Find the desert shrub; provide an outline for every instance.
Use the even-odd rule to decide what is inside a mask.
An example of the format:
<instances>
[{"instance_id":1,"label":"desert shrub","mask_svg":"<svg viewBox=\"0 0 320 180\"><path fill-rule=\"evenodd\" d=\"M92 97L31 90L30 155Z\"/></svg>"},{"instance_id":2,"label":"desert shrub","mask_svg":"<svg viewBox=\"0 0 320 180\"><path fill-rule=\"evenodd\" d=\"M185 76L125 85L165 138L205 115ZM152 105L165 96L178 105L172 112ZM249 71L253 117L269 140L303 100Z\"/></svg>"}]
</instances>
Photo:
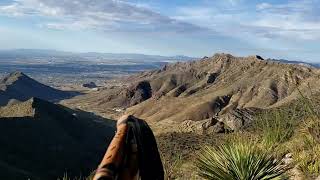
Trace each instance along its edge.
<instances>
[{"instance_id":1,"label":"desert shrub","mask_svg":"<svg viewBox=\"0 0 320 180\"><path fill-rule=\"evenodd\" d=\"M288 153L293 154L293 162L294 166L298 168L299 171L294 171L297 172L301 175L305 176L304 180L305 179L313 179L318 175L320 175L319 173L320 157L320 146L313 138L309 133L307 129L304 124L300 124L300 127L297 129L295 134L290 141L280 145L279 147L286 149L286 154ZM274 152L279 153L277 148L275 148Z\"/></svg>"},{"instance_id":2,"label":"desert shrub","mask_svg":"<svg viewBox=\"0 0 320 180\"><path fill-rule=\"evenodd\" d=\"M311 177L315 177L320 175L320 146L316 146L309 150L305 150L295 154L295 160L300 170L307 176Z\"/></svg>"},{"instance_id":3,"label":"desert shrub","mask_svg":"<svg viewBox=\"0 0 320 180\"><path fill-rule=\"evenodd\" d=\"M296 139L295 144L296 147L300 147L296 149L295 148L295 152L303 151L307 150L311 150L318 145L318 143L309 132L307 126L303 125L298 131L298 136L294 139Z\"/></svg>"},{"instance_id":4,"label":"desert shrub","mask_svg":"<svg viewBox=\"0 0 320 180\"><path fill-rule=\"evenodd\" d=\"M307 117L312 121L308 121L308 123L305 123L306 127L307 127L309 132L313 139L319 143L320 143L320 112L318 109L320 108L319 105L320 105L319 100L316 95L312 92L310 85L308 85L309 89L309 95L304 95L306 94L302 93L300 89L298 89L299 95L300 93L300 98L299 100L302 105L303 108L306 113Z\"/></svg>"},{"instance_id":5,"label":"desert shrub","mask_svg":"<svg viewBox=\"0 0 320 180\"><path fill-rule=\"evenodd\" d=\"M170 157L164 154L165 153L160 153L163 165L163 166L165 177L164 179L167 180L175 179L176 177L177 175L178 177L180 167L181 167L183 160L182 161L182 156L178 154L170 156Z\"/></svg>"},{"instance_id":6,"label":"desert shrub","mask_svg":"<svg viewBox=\"0 0 320 180\"><path fill-rule=\"evenodd\" d=\"M270 111L265 112L258 115L256 120L254 123L254 127L259 135L260 133L263 144L264 144L269 147L273 147L273 146L286 141L290 139L292 136L294 132L295 127L297 120L297 115L295 110L294 108L290 110L286 109L278 109Z\"/></svg>"},{"instance_id":7,"label":"desert shrub","mask_svg":"<svg viewBox=\"0 0 320 180\"><path fill-rule=\"evenodd\" d=\"M234 132L229 134L225 134L224 137L225 138L221 140L225 141L223 142L229 144L236 142L246 143L247 142L254 143L258 143L259 139L259 137L255 134L248 131L240 131L238 132Z\"/></svg>"},{"instance_id":8,"label":"desert shrub","mask_svg":"<svg viewBox=\"0 0 320 180\"><path fill-rule=\"evenodd\" d=\"M224 138L224 134L218 135L220 134L208 135L201 135L193 133L174 132L170 133L166 133L160 134L156 137L165 173L165 180L174 179L192 179L192 177L198 175L194 170L193 164L196 154L195 152L198 152L204 144L220 144ZM197 179L196 177L193 179Z\"/></svg>"},{"instance_id":9,"label":"desert shrub","mask_svg":"<svg viewBox=\"0 0 320 180\"><path fill-rule=\"evenodd\" d=\"M205 179L224 180L232 180L267 179L271 179L275 178L280 177L289 169L288 166L283 164L282 160L274 157L270 151L263 150L256 145L252 143L236 142L238 143L228 143L220 146L216 148L205 146L201 152L197 160L196 165L198 167L199 175Z\"/></svg>"},{"instance_id":10,"label":"desert shrub","mask_svg":"<svg viewBox=\"0 0 320 180\"><path fill-rule=\"evenodd\" d=\"M311 90L309 85L309 92L302 93L298 88L300 95L300 99L298 100L300 107L302 113L304 113L303 123L300 128L299 135L295 144L296 147L294 151L294 159L295 163L302 172L307 178L314 178L320 175L320 117L319 104L320 106L319 99Z\"/></svg>"}]
</instances>

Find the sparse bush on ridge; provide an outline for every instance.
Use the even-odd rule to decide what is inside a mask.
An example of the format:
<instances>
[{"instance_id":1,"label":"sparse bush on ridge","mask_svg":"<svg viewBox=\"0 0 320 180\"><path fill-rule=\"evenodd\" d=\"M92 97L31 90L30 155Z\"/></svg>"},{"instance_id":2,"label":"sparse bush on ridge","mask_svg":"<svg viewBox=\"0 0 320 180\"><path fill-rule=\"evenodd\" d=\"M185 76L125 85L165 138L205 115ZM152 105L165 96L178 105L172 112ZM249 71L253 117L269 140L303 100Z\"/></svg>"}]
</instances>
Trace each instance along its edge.
<instances>
[{"instance_id":1,"label":"sparse bush on ridge","mask_svg":"<svg viewBox=\"0 0 320 180\"><path fill-rule=\"evenodd\" d=\"M254 123L254 127L258 134L261 134L261 138L263 143L264 144L268 147L272 147L280 143L282 143L290 139L292 136L294 132L295 126L297 121L296 117L296 113L294 109L290 111L288 110L280 109L271 111L265 112L259 115L258 116Z\"/></svg>"},{"instance_id":2,"label":"sparse bush on ridge","mask_svg":"<svg viewBox=\"0 0 320 180\"><path fill-rule=\"evenodd\" d=\"M164 179L167 180L175 179L177 174L179 174L179 168L181 167L183 159L182 160L182 155L178 154L174 155L170 157L169 157L163 153L160 153L163 165L165 175Z\"/></svg>"},{"instance_id":3,"label":"sparse bush on ridge","mask_svg":"<svg viewBox=\"0 0 320 180\"><path fill-rule=\"evenodd\" d=\"M210 147L206 146L199 155L196 165L198 167L199 175L204 178L210 180L240 180L271 179L279 177L283 175L289 168L286 164L285 166L281 159L277 159L270 151L261 149L255 144L248 142L237 142L233 143L228 143L215 148Z\"/></svg>"},{"instance_id":4,"label":"sparse bush on ridge","mask_svg":"<svg viewBox=\"0 0 320 180\"><path fill-rule=\"evenodd\" d=\"M301 97L300 102L304 105L303 109L304 108L307 114L307 115L311 121L311 122L305 124L307 127L309 132L313 139L319 143L320 143L320 111L316 110L320 107L316 107L320 105L314 101L306 96L298 89L299 93ZM308 85L310 93L311 98L313 98L316 96L312 93L310 85Z\"/></svg>"},{"instance_id":5,"label":"sparse bush on ridge","mask_svg":"<svg viewBox=\"0 0 320 180\"><path fill-rule=\"evenodd\" d=\"M319 104L318 100L311 90L311 86L307 86L309 87L309 96L307 96L298 89L301 97L299 102L303 105L302 107L306 114L303 120L304 124L302 130L300 131L302 138L302 144L303 148L297 149L294 154L294 158L295 162L306 177L310 178L314 178L320 175L320 117Z\"/></svg>"},{"instance_id":6,"label":"sparse bush on ridge","mask_svg":"<svg viewBox=\"0 0 320 180\"><path fill-rule=\"evenodd\" d=\"M315 177L320 175L320 153L318 152L320 149L320 147L319 147L312 149L313 150L298 152L300 153L296 154L295 159L296 162L299 167L299 168L305 175L310 177L315 176Z\"/></svg>"}]
</instances>

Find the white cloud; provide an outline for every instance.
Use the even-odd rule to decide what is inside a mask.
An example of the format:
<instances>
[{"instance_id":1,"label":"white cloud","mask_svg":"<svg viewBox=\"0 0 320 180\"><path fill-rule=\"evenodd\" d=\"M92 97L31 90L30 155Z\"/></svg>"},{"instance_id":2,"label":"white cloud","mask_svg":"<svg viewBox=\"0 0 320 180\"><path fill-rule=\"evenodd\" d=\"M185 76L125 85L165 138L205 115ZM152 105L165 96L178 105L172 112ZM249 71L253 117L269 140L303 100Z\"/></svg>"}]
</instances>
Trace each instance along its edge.
<instances>
[{"instance_id":1,"label":"white cloud","mask_svg":"<svg viewBox=\"0 0 320 180\"><path fill-rule=\"evenodd\" d=\"M257 17L254 22L250 23L249 27L257 27L264 28L266 33L267 32L274 37L276 36L281 37L298 40L313 40L320 39L320 22L318 18L320 15L319 7L320 3L318 0L301 0L297 1L290 1L284 4L274 4L262 3L257 5L257 10L258 12Z\"/></svg>"},{"instance_id":2,"label":"white cloud","mask_svg":"<svg viewBox=\"0 0 320 180\"><path fill-rule=\"evenodd\" d=\"M272 5L268 3L264 3L266 2L259 4L256 6L258 10L262 10L267 9L271 7L272 7Z\"/></svg>"},{"instance_id":3,"label":"white cloud","mask_svg":"<svg viewBox=\"0 0 320 180\"><path fill-rule=\"evenodd\" d=\"M190 31L199 30L200 28L191 24L180 22L152 11L145 6L132 4L124 1L116 0L15 0L12 4L0 6L0 14L12 16L40 16L49 18L52 20L41 25L51 28L60 29L90 29L113 30L119 28L118 30L140 30L144 29L148 30L179 31L183 29Z\"/></svg>"},{"instance_id":4,"label":"white cloud","mask_svg":"<svg viewBox=\"0 0 320 180\"><path fill-rule=\"evenodd\" d=\"M255 39L256 41L268 39L297 40L320 40L320 0L294 0L287 3L275 4L264 2L265 3L255 4L244 3L241 1L237 1L234 6L231 7L227 5L216 3L214 7L207 4L196 6L181 7L176 10L177 14L173 17L202 27L206 27L216 31L224 35L247 40L248 38ZM228 2L232 4L232 0Z\"/></svg>"},{"instance_id":5,"label":"white cloud","mask_svg":"<svg viewBox=\"0 0 320 180\"><path fill-rule=\"evenodd\" d=\"M151 32L172 32L177 33L194 32L199 34L210 35L209 33L235 38L245 41L264 41L272 39L277 40L291 41L320 40L320 0L292 0L286 3L275 3L265 2L258 4L251 3L247 0L217 0L213 1L207 0L200 1L195 5L173 7L175 11L172 11L169 17L154 11L150 4L134 3L132 1L110 0L15 0L10 4L0 6L0 14L23 17L34 16L38 16L45 17L46 21L42 21L41 27L63 30L81 30L92 29L104 31Z\"/></svg>"}]
</instances>

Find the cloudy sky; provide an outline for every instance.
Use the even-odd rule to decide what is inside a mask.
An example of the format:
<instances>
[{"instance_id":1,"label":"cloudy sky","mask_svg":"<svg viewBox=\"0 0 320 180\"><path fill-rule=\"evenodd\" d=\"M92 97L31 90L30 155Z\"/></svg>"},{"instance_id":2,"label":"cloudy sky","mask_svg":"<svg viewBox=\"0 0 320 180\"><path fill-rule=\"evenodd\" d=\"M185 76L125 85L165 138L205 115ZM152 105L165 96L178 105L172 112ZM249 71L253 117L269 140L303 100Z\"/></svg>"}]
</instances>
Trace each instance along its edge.
<instances>
[{"instance_id":1,"label":"cloudy sky","mask_svg":"<svg viewBox=\"0 0 320 180\"><path fill-rule=\"evenodd\" d=\"M259 54L265 57L320 62L320 0L189 0L0 0L0 49L32 48L41 49L54 49L67 51L84 52L94 51L98 52L135 53L170 55L208 56L218 52L227 52L239 55Z\"/></svg>"}]
</instances>

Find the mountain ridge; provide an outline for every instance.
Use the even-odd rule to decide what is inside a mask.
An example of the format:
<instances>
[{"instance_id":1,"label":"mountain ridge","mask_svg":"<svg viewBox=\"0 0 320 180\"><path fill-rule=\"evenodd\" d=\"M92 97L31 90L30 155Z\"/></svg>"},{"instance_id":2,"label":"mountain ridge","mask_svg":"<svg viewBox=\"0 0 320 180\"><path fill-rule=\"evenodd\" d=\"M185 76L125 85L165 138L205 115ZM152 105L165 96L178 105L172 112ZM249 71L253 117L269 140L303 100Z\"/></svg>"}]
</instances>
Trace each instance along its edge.
<instances>
[{"instance_id":1,"label":"mountain ridge","mask_svg":"<svg viewBox=\"0 0 320 180\"><path fill-rule=\"evenodd\" d=\"M85 101L88 109L95 109L104 113L108 109L124 107L127 109L121 113L132 114L152 122L159 123L163 121L170 123L179 123L190 120L195 121L202 121L218 115L226 122L229 121L223 116L232 117L237 117L231 114L237 111L242 111L246 109L265 109L279 107L289 103L296 99L299 95L297 88L304 90L308 88L307 83L313 84L313 89L317 89L319 74L319 69L316 68L266 60L258 56L240 57L236 57L229 54L220 53L210 57L205 57L199 60L188 62L180 62L167 65L160 69L146 72L131 76L124 80L124 86L118 87L107 88L99 92L78 97L66 103L73 104L80 104ZM227 126L236 127L233 119ZM152 93L148 98L142 98L144 94ZM141 82L144 82L145 86L141 86ZM151 92L147 90L150 85Z\"/></svg>"},{"instance_id":2,"label":"mountain ridge","mask_svg":"<svg viewBox=\"0 0 320 180\"><path fill-rule=\"evenodd\" d=\"M181 55L167 56L157 55L153 55L137 53L114 53L92 52L70 52L54 50L46 49L14 49L10 50L0 50L0 59L13 58L11 57L18 58L41 57L45 58L58 57L77 57L80 59L86 59L86 57L102 58L109 59L115 59L138 60L145 60L162 61L167 60L176 61L180 60L181 61L196 59L196 57L192 57Z\"/></svg>"},{"instance_id":3,"label":"mountain ridge","mask_svg":"<svg viewBox=\"0 0 320 180\"><path fill-rule=\"evenodd\" d=\"M37 97L46 100L55 102L60 100L63 99L72 97L75 93L58 90L38 82L21 72L16 71L11 73L3 78L0 82L0 106L8 104L10 100L25 101L33 97Z\"/></svg>"}]
</instances>

